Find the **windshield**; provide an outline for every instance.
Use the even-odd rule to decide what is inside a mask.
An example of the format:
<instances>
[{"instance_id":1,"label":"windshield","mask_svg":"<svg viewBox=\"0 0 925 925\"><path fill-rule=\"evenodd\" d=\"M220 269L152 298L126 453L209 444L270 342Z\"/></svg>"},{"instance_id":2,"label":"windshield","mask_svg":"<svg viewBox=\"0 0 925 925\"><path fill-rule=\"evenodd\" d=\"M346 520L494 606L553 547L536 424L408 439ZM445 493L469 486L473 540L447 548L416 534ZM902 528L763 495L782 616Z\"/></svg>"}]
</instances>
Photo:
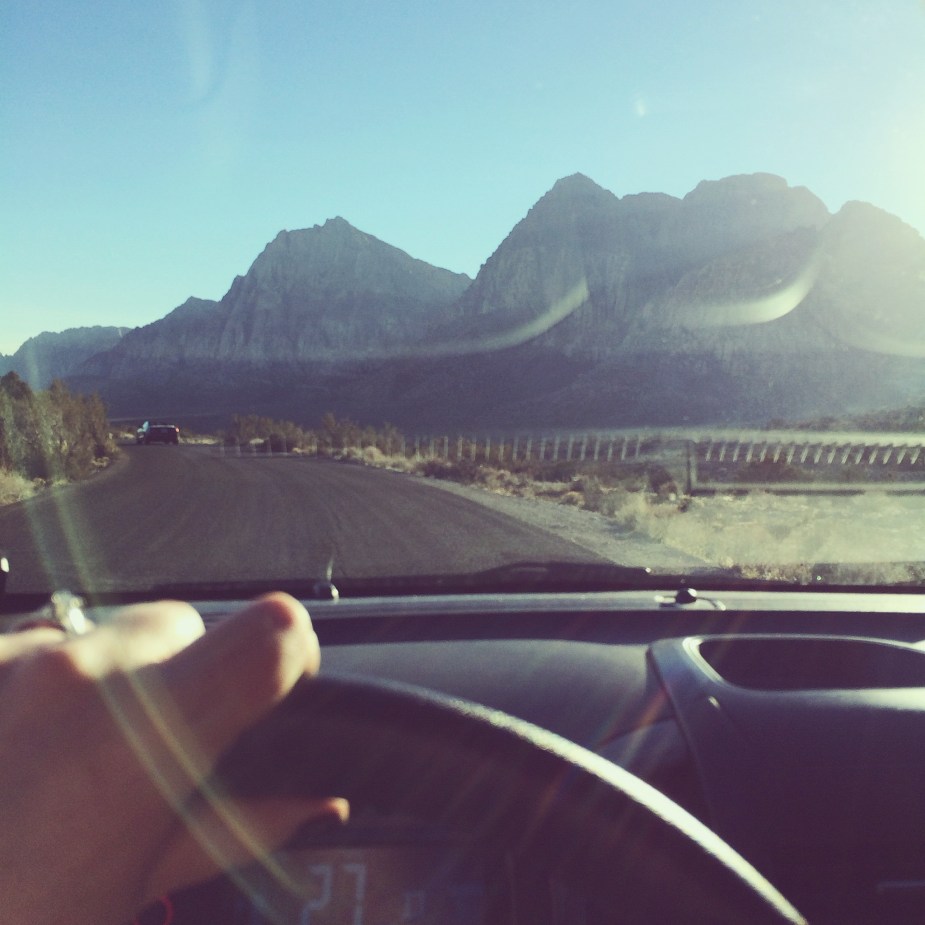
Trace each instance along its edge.
<instances>
[{"instance_id":1,"label":"windshield","mask_svg":"<svg viewBox=\"0 0 925 925\"><path fill-rule=\"evenodd\" d=\"M925 564L925 6L916 0L847 2L604 3L266 4L191 0L149 5L10 2L3 7L0 295L0 553L9 563L8 591L133 591L292 586L380 591L415 578L420 588L529 586L548 575L578 589L659 581L659 576L773 580L802 586L921 583Z\"/></svg>"}]
</instances>

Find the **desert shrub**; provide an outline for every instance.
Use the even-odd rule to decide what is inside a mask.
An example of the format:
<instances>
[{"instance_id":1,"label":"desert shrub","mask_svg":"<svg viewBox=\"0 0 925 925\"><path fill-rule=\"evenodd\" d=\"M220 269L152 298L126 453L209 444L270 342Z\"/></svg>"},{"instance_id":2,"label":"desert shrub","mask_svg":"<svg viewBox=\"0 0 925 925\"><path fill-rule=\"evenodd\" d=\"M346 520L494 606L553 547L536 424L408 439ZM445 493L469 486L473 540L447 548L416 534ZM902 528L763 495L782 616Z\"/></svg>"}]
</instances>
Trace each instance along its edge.
<instances>
[{"instance_id":1,"label":"desert shrub","mask_svg":"<svg viewBox=\"0 0 925 925\"><path fill-rule=\"evenodd\" d=\"M233 415L231 423L224 435L225 445L243 445L259 440L264 450L268 447L274 452L285 452L304 447L310 441L310 436L303 428L291 421L282 421L256 415Z\"/></svg>"},{"instance_id":2,"label":"desert shrub","mask_svg":"<svg viewBox=\"0 0 925 925\"><path fill-rule=\"evenodd\" d=\"M267 436L261 445L263 452L280 453L288 453L293 451L299 444L293 435L274 432Z\"/></svg>"},{"instance_id":3,"label":"desert shrub","mask_svg":"<svg viewBox=\"0 0 925 925\"><path fill-rule=\"evenodd\" d=\"M599 479L594 476L585 476L575 481L573 488L574 490L580 492L582 497L582 505L585 509L598 512L601 512L605 502L606 493Z\"/></svg>"},{"instance_id":4,"label":"desert shrub","mask_svg":"<svg viewBox=\"0 0 925 925\"><path fill-rule=\"evenodd\" d=\"M418 464L417 471L426 477L457 482L464 484L473 484L484 480L484 470L482 466L468 459L463 459L452 461L437 459L429 459Z\"/></svg>"},{"instance_id":5,"label":"desert shrub","mask_svg":"<svg viewBox=\"0 0 925 925\"><path fill-rule=\"evenodd\" d=\"M114 455L116 446L110 434L106 409L99 397L73 394L58 380L46 391L34 392L14 371L0 378L0 469L26 478L47 481L82 478L94 471L99 461Z\"/></svg>"},{"instance_id":6,"label":"desert shrub","mask_svg":"<svg viewBox=\"0 0 925 925\"><path fill-rule=\"evenodd\" d=\"M672 475L667 469L659 465L653 465L648 467L647 474L648 486L651 491L659 495L678 494L678 488Z\"/></svg>"},{"instance_id":7,"label":"desert shrub","mask_svg":"<svg viewBox=\"0 0 925 925\"><path fill-rule=\"evenodd\" d=\"M385 465L387 458L377 445L370 445L363 448L361 454L361 458L364 463L368 465L379 466Z\"/></svg>"},{"instance_id":8,"label":"desert shrub","mask_svg":"<svg viewBox=\"0 0 925 925\"><path fill-rule=\"evenodd\" d=\"M13 503L29 497L35 493L37 487L36 483L18 474L0 470L0 506Z\"/></svg>"},{"instance_id":9,"label":"desert shrub","mask_svg":"<svg viewBox=\"0 0 925 925\"><path fill-rule=\"evenodd\" d=\"M750 563L752 564L734 565L730 570L749 580L784 582L794 584L812 584L814 576L811 565L807 563Z\"/></svg>"},{"instance_id":10,"label":"desert shrub","mask_svg":"<svg viewBox=\"0 0 925 925\"><path fill-rule=\"evenodd\" d=\"M346 419L338 421L332 413L328 412L323 416L320 428L317 435L319 453L332 453L343 450L349 447L359 447L361 443L361 428L353 422Z\"/></svg>"},{"instance_id":11,"label":"desert shrub","mask_svg":"<svg viewBox=\"0 0 925 925\"><path fill-rule=\"evenodd\" d=\"M511 470L523 473L538 481L545 482L570 482L578 473L580 464L576 461L559 460L548 462L539 461L515 464Z\"/></svg>"}]
</instances>

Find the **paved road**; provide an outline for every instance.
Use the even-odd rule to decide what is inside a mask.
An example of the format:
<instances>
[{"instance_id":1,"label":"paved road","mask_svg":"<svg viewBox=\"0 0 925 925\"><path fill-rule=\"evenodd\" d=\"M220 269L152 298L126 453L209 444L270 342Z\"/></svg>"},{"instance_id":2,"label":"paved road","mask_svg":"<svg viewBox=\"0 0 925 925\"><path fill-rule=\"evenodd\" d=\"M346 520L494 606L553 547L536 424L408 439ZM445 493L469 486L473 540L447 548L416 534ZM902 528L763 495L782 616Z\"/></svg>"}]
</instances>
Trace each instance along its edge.
<instances>
[{"instance_id":1,"label":"paved road","mask_svg":"<svg viewBox=\"0 0 925 925\"><path fill-rule=\"evenodd\" d=\"M113 590L182 582L320 577L333 558L335 578L471 571L513 561L545 559L589 560L589 551L467 499L436 489L421 480L386 471L305 458L223 458L201 447L130 446L116 466L85 483L63 487L35 499L0 510L0 549L8 555L12 568L9 590L26 591L63 587Z\"/></svg>"}]
</instances>

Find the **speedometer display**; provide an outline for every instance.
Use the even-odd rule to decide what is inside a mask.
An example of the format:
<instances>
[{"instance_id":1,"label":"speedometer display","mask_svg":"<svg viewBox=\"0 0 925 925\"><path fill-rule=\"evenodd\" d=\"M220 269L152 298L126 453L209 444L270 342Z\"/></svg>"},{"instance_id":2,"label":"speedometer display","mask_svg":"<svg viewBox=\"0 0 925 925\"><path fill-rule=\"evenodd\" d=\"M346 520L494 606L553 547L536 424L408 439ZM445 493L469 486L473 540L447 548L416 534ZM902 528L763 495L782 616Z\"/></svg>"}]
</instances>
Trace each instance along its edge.
<instances>
[{"instance_id":1,"label":"speedometer display","mask_svg":"<svg viewBox=\"0 0 925 925\"><path fill-rule=\"evenodd\" d=\"M442 829L403 818L387 818L360 812L345 827L305 829L286 849L216 879L162 898L137 916L132 925L370 925L483 925L490 921L507 920L506 909L512 893L507 859L483 848L474 852L471 839L460 839Z\"/></svg>"},{"instance_id":2,"label":"speedometer display","mask_svg":"<svg viewBox=\"0 0 925 925\"><path fill-rule=\"evenodd\" d=\"M433 845L388 845L311 847L294 850L276 858L276 862L241 873L241 904L249 907L248 925L260 925L283 922L310 925L389 925L412 923L419 925L476 925L485 921L486 897L484 874L479 865L448 857Z\"/></svg>"}]
</instances>

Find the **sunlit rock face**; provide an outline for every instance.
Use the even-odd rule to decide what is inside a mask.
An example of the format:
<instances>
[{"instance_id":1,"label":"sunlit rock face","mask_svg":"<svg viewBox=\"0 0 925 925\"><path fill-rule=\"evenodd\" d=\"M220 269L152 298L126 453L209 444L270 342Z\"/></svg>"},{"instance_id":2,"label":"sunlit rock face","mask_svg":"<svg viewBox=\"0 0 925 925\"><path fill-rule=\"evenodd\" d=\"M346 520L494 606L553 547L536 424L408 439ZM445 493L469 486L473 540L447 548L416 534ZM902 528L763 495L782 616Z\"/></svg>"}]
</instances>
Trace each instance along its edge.
<instances>
[{"instance_id":1,"label":"sunlit rock face","mask_svg":"<svg viewBox=\"0 0 925 925\"><path fill-rule=\"evenodd\" d=\"M618 198L580 174L559 181L521 221L491 257L456 307L455 329L467 341L477 334L494 335L513 326L549 320L537 341L538 346L596 358L612 357L627 349L665 348L664 339L675 339L679 326L692 330L765 321L785 313L785 303L756 305L799 275L814 256L817 232L830 218L824 204L805 189L789 187L782 178L761 174L702 183L682 200L653 192ZM574 302L574 292L587 292L584 302L568 316L557 308Z\"/></svg>"},{"instance_id":2,"label":"sunlit rock face","mask_svg":"<svg viewBox=\"0 0 925 925\"><path fill-rule=\"evenodd\" d=\"M417 342L424 327L442 310L455 301L470 283L469 277L433 267L352 227L339 217L310 230L281 233L256 260L245 277L237 279L222 302L225 318L217 356L261 362L289 359L345 360Z\"/></svg>"},{"instance_id":3,"label":"sunlit rock face","mask_svg":"<svg viewBox=\"0 0 925 925\"><path fill-rule=\"evenodd\" d=\"M311 229L281 232L256 259L245 276L237 277L220 302L192 298L161 320L131 332L117 350L88 366L83 372L108 377L136 376L145 369L163 371L195 362L242 364L253 366L341 361L385 350L399 350L419 341L423 330L467 288L469 277L431 266L356 229L338 217Z\"/></svg>"},{"instance_id":4,"label":"sunlit rock face","mask_svg":"<svg viewBox=\"0 0 925 925\"><path fill-rule=\"evenodd\" d=\"M788 419L894 405L925 394L925 365L917 359L925 329L925 243L914 230L869 205L849 204L833 217L813 193L761 173L702 183L683 199L650 193L618 198L579 175L558 182L501 244L458 304L454 324L468 350L480 330L487 348L498 342L511 346L503 332L522 328L530 336L494 364L506 398L497 404L499 419L569 424L646 423ZM539 395L513 395L513 382L535 383ZM547 389L535 366L547 369ZM484 360L483 379L494 375ZM576 306L575 292L585 293Z\"/></svg>"},{"instance_id":5,"label":"sunlit rock face","mask_svg":"<svg viewBox=\"0 0 925 925\"><path fill-rule=\"evenodd\" d=\"M664 243L669 253L673 254L680 267L694 267L727 254L799 229L820 228L829 220L829 212L821 201L804 187L790 187L784 179L770 174L754 174L729 177L718 181L703 181L680 202L679 208L672 213L664 231Z\"/></svg>"},{"instance_id":6,"label":"sunlit rock face","mask_svg":"<svg viewBox=\"0 0 925 925\"><path fill-rule=\"evenodd\" d=\"M336 218L306 231L281 232L219 302L192 299L160 321L127 334L116 347L84 364L81 385L98 388L128 409L140 394L172 397L176 404L283 413L306 420L328 409L367 421L405 422L594 425L788 419L895 405L925 396L925 243L915 230L872 206L851 202L833 216L812 192L765 173L702 182L682 199L655 192L616 196L579 173L556 182L485 261L475 280L424 264Z\"/></svg>"},{"instance_id":7,"label":"sunlit rock face","mask_svg":"<svg viewBox=\"0 0 925 925\"><path fill-rule=\"evenodd\" d=\"M819 272L815 288L806 301L816 309L829 333L849 345L888 355L925 359L925 242L918 232L894 216L866 203L848 202L833 218L824 231Z\"/></svg>"}]
</instances>

